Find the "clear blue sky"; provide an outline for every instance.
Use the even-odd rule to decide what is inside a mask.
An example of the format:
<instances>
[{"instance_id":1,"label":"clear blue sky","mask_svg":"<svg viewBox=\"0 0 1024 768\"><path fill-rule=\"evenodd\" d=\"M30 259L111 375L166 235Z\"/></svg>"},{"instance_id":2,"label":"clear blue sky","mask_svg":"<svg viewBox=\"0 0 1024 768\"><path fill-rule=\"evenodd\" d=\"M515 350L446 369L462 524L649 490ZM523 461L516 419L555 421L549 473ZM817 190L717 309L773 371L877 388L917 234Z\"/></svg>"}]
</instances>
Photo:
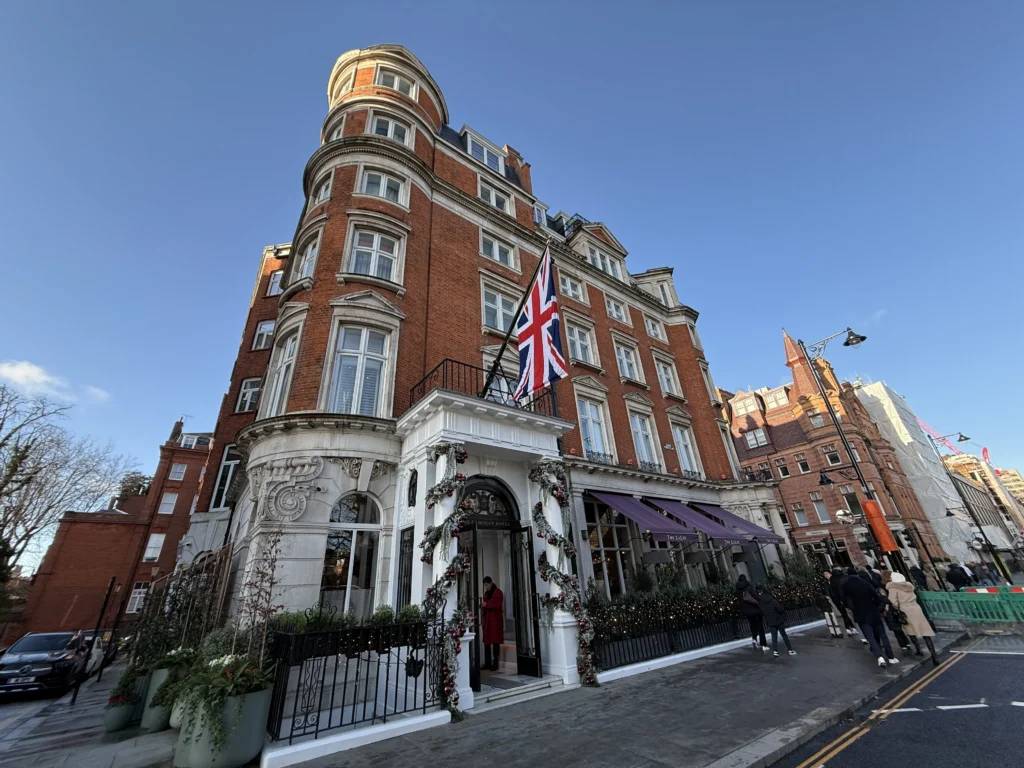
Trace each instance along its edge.
<instances>
[{"instance_id":1,"label":"clear blue sky","mask_svg":"<svg viewBox=\"0 0 1024 768\"><path fill-rule=\"evenodd\" d=\"M532 165L536 193L549 205L606 222L631 252L630 269L674 265L681 298L701 312L700 327L715 378L725 389L777 384L786 378L780 328L811 341L850 325L870 337L861 350L831 349L840 376L884 379L938 430L962 430L991 449L995 463L1024 468L1019 393L1024 175L1024 4L1018 2L686 3L670 11L639 3L506 5L435 3L106 3L7 2L0 11L0 230L7 259L0 359L33 364L1 370L77 401L72 427L115 443L149 471L175 418L189 413L191 429L212 429L234 357L261 248L290 239L301 207L301 175L326 111L326 80L338 54L381 41L403 43L422 59L444 90L455 127L468 123L496 142L514 145Z\"/></svg>"}]
</instances>

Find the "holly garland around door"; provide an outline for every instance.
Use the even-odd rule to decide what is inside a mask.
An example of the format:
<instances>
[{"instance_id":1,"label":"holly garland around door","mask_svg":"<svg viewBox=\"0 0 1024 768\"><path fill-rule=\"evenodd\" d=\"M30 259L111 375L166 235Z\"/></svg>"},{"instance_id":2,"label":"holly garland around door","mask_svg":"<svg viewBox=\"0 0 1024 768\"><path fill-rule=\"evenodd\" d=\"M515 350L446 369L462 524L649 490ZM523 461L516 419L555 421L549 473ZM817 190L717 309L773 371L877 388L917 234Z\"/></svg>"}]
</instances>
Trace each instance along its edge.
<instances>
[{"instance_id":1,"label":"holly garland around door","mask_svg":"<svg viewBox=\"0 0 1024 768\"><path fill-rule=\"evenodd\" d=\"M445 707L455 721L462 720L462 714L458 707L459 697L457 686L458 657L462 649L461 640L472 627L474 618L472 611L457 611L444 625L442 643L441 689ZM428 459L434 461L443 454L448 457L445 476L425 494L427 509L432 509L435 504L460 492L465 484L465 476L455 470L456 464L464 463L467 457L465 449L455 443L440 443L429 450ZM431 587L427 588L422 607L425 615L431 617L443 612L449 592L460 576L470 571L470 559L465 555L457 552ZM447 560L451 539L458 536L462 519L470 505L464 500L455 511L445 519L440 526L427 526L419 546L424 551L421 560L426 563L433 563L433 550L440 542L443 556Z\"/></svg>"},{"instance_id":2,"label":"holly garland around door","mask_svg":"<svg viewBox=\"0 0 1024 768\"><path fill-rule=\"evenodd\" d=\"M538 538L544 539L550 544L559 548L559 562L556 567L550 563L545 552L538 557L539 575L543 581L554 583L562 591L556 596L546 595L540 596L540 604L568 611L575 618L578 627L577 670L583 685L598 686L596 665L593 650L595 631L594 626L583 603L578 579L574 575L564 572L561 567L565 557L574 558L577 552L571 540L556 532L545 518L543 500L534 506L532 517ZM544 461L530 471L530 480L540 485L542 496L549 494L555 497L562 513L564 530L570 531L568 512L569 503L565 483L564 465L556 461Z\"/></svg>"}]
</instances>

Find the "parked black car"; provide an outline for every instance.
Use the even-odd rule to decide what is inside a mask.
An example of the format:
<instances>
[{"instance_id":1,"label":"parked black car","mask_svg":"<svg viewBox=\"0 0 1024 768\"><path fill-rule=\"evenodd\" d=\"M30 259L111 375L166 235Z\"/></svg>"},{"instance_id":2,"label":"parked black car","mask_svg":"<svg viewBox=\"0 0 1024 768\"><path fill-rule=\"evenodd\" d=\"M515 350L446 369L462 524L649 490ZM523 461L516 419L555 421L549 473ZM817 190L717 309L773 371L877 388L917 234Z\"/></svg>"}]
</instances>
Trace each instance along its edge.
<instances>
[{"instance_id":1,"label":"parked black car","mask_svg":"<svg viewBox=\"0 0 1024 768\"><path fill-rule=\"evenodd\" d=\"M85 676L86 665L89 658L89 650L82 633L68 632L53 633L29 633L18 640L0 658L0 691L31 690L52 690L69 688L81 677Z\"/></svg>"}]
</instances>

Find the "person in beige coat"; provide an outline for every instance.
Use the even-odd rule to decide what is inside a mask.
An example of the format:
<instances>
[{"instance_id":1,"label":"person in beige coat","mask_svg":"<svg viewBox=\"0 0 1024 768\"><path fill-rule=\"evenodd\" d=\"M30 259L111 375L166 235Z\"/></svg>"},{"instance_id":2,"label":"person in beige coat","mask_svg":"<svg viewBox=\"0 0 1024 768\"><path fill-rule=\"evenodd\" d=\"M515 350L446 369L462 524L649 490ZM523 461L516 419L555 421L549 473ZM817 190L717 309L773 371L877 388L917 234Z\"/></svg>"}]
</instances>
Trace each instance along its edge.
<instances>
[{"instance_id":1,"label":"person in beige coat","mask_svg":"<svg viewBox=\"0 0 1024 768\"><path fill-rule=\"evenodd\" d=\"M923 655L917 638L923 639L929 650L934 666L939 664L932 639L935 633L927 619L917 599L914 586L906 580L902 574L894 571L886 588L890 603L906 616L906 624L902 625L903 630L912 640L916 650L916 655Z\"/></svg>"}]
</instances>

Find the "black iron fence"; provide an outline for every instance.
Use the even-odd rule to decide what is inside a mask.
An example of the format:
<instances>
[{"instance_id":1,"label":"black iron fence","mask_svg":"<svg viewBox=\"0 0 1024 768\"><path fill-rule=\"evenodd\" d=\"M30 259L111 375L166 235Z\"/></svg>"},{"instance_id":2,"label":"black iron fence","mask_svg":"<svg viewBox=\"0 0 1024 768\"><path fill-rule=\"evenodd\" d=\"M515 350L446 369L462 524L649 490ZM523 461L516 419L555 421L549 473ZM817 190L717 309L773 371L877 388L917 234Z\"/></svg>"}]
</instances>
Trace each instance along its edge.
<instances>
[{"instance_id":1,"label":"black iron fence","mask_svg":"<svg viewBox=\"0 0 1024 768\"><path fill-rule=\"evenodd\" d=\"M491 380L485 391L489 370L446 358L411 389L409 403L411 407L433 389L443 389L461 393L500 404L548 416L558 416L551 388L547 387L533 396L517 400L512 397L518 381L499 371Z\"/></svg>"},{"instance_id":2,"label":"black iron fence","mask_svg":"<svg viewBox=\"0 0 1024 768\"><path fill-rule=\"evenodd\" d=\"M598 668L606 670L749 637L749 627L743 617L733 617L721 621L695 626L690 622L663 616L644 620L618 621L615 626L598 627L594 643L594 652ZM786 627L818 620L824 616L816 605L787 610Z\"/></svg>"},{"instance_id":3,"label":"black iron fence","mask_svg":"<svg viewBox=\"0 0 1024 768\"><path fill-rule=\"evenodd\" d=\"M377 722L384 723L398 715L424 713L442 703L439 693L442 662L441 641L444 623L438 620L383 626L369 626L298 633L278 632L273 634L271 650L276 666L268 731L273 740L293 741L305 737L316 738L323 733L357 725Z\"/></svg>"}]
</instances>

